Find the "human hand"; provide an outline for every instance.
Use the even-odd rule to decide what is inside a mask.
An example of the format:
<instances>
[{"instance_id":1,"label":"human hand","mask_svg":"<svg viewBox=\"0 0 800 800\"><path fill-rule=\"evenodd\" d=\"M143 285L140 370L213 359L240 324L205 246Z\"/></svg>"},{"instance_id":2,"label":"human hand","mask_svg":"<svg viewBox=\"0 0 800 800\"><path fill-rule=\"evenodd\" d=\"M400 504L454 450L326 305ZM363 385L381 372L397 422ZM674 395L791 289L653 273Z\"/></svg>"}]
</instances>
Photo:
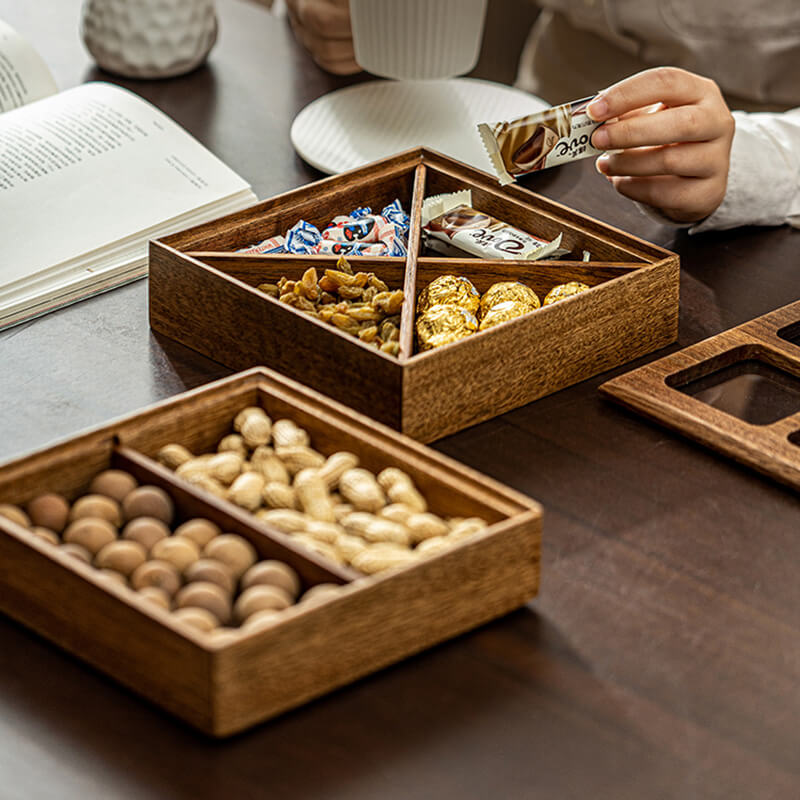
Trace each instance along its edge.
<instances>
[{"instance_id":1,"label":"human hand","mask_svg":"<svg viewBox=\"0 0 800 800\"><path fill-rule=\"evenodd\" d=\"M609 151L596 160L597 168L623 196L656 208L673 220L680 222L696 222L713 213L725 197L731 147L735 126L734 120L715 82L678 68L660 67L635 74L604 90L587 108L590 117L598 121L609 121L594 131L591 144L600 149Z\"/></svg>"},{"instance_id":2,"label":"human hand","mask_svg":"<svg viewBox=\"0 0 800 800\"><path fill-rule=\"evenodd\" d=\"M338 75L350 75L361 71L361 67L355 62L352 34L350 23L349 0L286 0L291 24L296 37L310 53L316 63L325 70Z\"/></svg>"}]
</instances>

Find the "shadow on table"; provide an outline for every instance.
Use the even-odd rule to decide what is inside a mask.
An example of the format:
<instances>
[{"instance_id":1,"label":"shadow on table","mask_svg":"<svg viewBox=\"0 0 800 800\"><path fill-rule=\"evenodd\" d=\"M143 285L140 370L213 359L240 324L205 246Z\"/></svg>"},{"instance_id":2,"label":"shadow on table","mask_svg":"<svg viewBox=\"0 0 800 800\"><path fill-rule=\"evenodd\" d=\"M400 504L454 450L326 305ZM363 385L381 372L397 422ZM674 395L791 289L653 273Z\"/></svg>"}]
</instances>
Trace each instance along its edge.
<instances>
[{"instance_id":1,"label":"shadow on table","mask_svg":"<svg viewBox=\"0 0 800 800\"><path fill-rule=\"evenodd\" d=\"M33 741L49 755L37 763L37 781L63 786L61 797L71 797L69 775L90 775L98 796L178 798L325 796L377 796L372 793L394 770L411 761L425 772L432 769L425 755L445 750L458 757L460 739L483 728L484 719L500 719L536 691L537 668L531 659L542 636L552 644L553 633L536 613L526 607L457 640L438 647L226 741L211 741L10 621L0 621L0 640L3 644L0 662L0 738L7 742ZM10 764L17 764L12 743L4 747ZM443 781L447 776L419 775L414 780ZM252 792L259 785L265 794Z\"/></svg>"},{"instance_id":2,"label":"shadow on table","mask_svg":"<svg viewBox=\"0 0 800 800\"><path fill-rule=\"evenodd\" d=\"M233 373L231 369L163 335L151 331L148 352L148 362L150 370L150 376L155 392L162 396L169 396L227 376Z\"/></svg>"}]
</instances>

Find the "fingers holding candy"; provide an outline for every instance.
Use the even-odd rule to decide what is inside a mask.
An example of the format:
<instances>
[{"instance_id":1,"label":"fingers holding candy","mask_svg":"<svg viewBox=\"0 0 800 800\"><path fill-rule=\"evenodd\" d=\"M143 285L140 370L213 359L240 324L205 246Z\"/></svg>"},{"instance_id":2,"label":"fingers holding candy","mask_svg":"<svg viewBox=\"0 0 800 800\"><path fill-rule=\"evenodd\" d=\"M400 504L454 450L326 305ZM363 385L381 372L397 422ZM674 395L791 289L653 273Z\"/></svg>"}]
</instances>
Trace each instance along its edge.
<instances>
[{"instance_id":1,"label":"fingers holding candy","mask_svg":"<svg viewBox=\"0 0 800 800\"><path fill-rule=\"evenodd\" d=\"M636 74L605 90L589 105L587 112L594 120L606 122L593 133L592 145L607 152L597 160L597 167L622 195L659 209L673 220L684 222L698 221L712 213L724 199L734 127L734 121L717 85L710 80L676 68L658 68Z\"/></svg>"},{"instance_id":2,"label":"fingers holding candy","mask_svg":"<svg viewBox=\"0 0 800 800\"><path fill-rule=\"evenodd\" d=\"M349 0L287 0L290 21L296 37L310 53L317 64L325 70L335 74L344 75L354 74L362 70L355 60L349 10Z\"/></svg>"}]
</instances>

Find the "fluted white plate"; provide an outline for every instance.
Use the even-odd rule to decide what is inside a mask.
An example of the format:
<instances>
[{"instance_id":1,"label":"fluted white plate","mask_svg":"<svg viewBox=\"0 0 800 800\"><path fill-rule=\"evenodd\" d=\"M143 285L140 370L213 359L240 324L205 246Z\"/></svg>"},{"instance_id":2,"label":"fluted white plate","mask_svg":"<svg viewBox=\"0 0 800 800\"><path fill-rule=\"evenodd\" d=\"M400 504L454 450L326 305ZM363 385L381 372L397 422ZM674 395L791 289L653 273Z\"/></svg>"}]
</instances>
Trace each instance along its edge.
<instances>
[{"instance_id":1,"label":"fluted white plate","mask_svg":"<svg viewBox=\"0 0 800 800\"><path fill-rule=\"evenodd\" d=\"M416 146L427 146L488 172L493 171L477 132L477 123L506 120L546 108L549 104L537 97L509 86L475 79L458 78L438 81L373 81L338 90L315 100L301 111L292 124L290 136L294 148L306 162L324 172L331 174L347 170Z\"/></svg>"}]
</instances>

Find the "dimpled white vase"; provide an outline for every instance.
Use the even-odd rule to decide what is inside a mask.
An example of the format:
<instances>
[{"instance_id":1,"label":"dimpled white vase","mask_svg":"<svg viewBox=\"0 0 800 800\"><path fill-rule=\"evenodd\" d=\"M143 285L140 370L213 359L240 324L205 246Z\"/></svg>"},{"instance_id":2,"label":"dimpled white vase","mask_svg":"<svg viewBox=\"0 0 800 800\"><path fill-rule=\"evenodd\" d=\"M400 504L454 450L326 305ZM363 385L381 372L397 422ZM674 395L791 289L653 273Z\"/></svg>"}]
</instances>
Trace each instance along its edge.
<instances>
[{"instance_id":1,"label":"dimpled white vase","mask_svg":"<svg viewBox=\"0 0 800 800\"><path fill-rule=\"evenodd\" d=\"M160 78L176 76L190 71L202 63L216 40L217 22L213 0L84 0L81 22L81 31L85 45L100 67L115 74L136 78Z\"/></svg>"}]
</instances>

